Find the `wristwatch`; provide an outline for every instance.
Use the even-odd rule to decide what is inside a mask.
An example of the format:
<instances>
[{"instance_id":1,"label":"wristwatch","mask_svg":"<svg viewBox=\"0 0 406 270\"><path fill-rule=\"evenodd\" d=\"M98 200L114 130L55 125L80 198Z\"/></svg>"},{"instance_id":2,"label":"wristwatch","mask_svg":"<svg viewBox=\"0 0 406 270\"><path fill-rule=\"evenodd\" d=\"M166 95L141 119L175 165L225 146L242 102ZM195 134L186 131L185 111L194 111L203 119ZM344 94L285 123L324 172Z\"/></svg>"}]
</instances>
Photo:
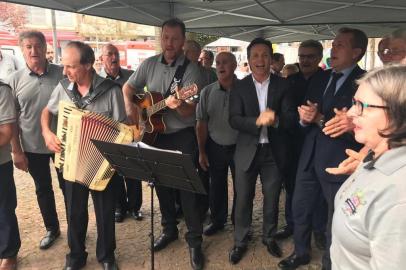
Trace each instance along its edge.
<instances>
[{"instance_id":1,"label":"wristwatch","mask_svg":"<svg viewBox=\"0 0 406 270\"><path fill-rule=\"evenodd\" d=\"M324 117L322 117L318 120L317 125L321 128L319 129L323 129L325 126L325 121Z\"/></svg>"}]
</instances>

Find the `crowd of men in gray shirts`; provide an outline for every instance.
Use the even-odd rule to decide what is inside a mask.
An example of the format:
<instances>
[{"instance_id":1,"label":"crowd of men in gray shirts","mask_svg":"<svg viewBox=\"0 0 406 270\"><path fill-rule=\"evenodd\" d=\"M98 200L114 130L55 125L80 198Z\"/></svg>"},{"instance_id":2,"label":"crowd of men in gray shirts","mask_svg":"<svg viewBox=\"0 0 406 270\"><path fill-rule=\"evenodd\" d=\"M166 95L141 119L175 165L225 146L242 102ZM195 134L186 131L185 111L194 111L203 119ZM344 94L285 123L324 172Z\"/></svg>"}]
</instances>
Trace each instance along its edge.
<instances>
[{"instance_id":1,"label":"crowd of men in gray shirts","mask_svg":"<svg viewBox=\"0 0 406 270\"><path fill-rule=\"evenodd\" d=\"M228 219L228 172L231 171L234 191L231 219L234 229L234 244L229 253L230 263L237 264L246 253L250 236L251 217L257 177L261 180L263 196L263 242L271 256L279 257L283 255L278 242L294 234L295 251L279 263L280 269L295 269L310 262L310 239L313 231L317 247L326 251L322 261L323 269L330 269L329 248L331 241L331 222L335 193L345 178L346 168L336 168L345 157L345 149L361 150L362 146L355 143L345 111L350 107L355 90L353 82L365 72L357 64L366 51L368 40L362 30L341 28L333 42L331 53L331 70L325 71L318 67L323 55L323 48L319 41L309 40L300 43L298 54L300 72L285 79L280 77L276 65L271 69L273 54L271 41L255 38L246 49L252 74L239 81L234 74L237 64L235 56L229 52L219 52L215 58L212 52L202 49L196 41L185 39L185 23L175 18L164 22L162 26L161 45L162 53L145 60L135 72L121 68L118 49L112 44L103 45L101 57L103 67L98 75L93 68L95 57L93 50L83 42L70 42L63 51L62 67L46 61L46 43L44 35L37 31L20 32L19 41L25 61L25 67L15 67L16 72L1 73L0 92L0 270L17 269L17 256L21 243L15 211L17 200L13 175L13 167L30 173L34 181L38 204L47 233L40 241L39 248L48 249L61 234L52 185L50 161L61 148L61 142L55 135L59 100L70 100L75 96L84 109L100 113L123 123L138 124L137 108L132 101L132 95L143 93L145 89L159 92L164 96L167 112L164 116L166 131L157 137L154 146L193 154L208 196L203 196L164 187L156 187L162 216L162 234L155 240L154 251L160 251L178 238L176 205L182 209L187 227L186 239L189 249L192 269L204 269L205 259L201 247L202 235L211 236L223 229ZM57 171L59 186L63 194L67 218L69 251L64 269L79 269L85 266L87 257L85 242L88 216L87 201L90 193L94 202L98 235L96 255L103 269L119 269L114 256L115 244L115 222L121 222L128 215L137 220L141 220L142 189L140 181L124 178L115 174L105 191L93 191L79 184L65 181L61 172ZM398 31L380 41L378 55L384 64L402 61L406 54L406 35L404 31ZM195 83L201 89L198 102L177 100L173 95L173 89ZM278 231L278 202L282 185L286 191L285 226ZM92 99L105 80L109 80L107 89L98 98ZM203 229L203 223L209 210L210 222ZM72 93L67 93L66 85L71 85ZM281 63L284 55L277 55Z\"/></svg>"}]
</instances>

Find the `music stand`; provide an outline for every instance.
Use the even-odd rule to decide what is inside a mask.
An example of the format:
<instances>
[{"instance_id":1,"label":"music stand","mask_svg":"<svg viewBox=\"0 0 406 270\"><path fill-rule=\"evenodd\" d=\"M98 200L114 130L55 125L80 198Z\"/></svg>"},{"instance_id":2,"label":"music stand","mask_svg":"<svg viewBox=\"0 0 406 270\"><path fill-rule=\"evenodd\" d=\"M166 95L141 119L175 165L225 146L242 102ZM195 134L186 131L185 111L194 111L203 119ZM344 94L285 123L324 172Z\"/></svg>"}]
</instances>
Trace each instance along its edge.
<instances>
[{"instance_id":1,"label":"music stand","mask_svg":"<svg viewBox=\"0 0 406 270\"><path fill-rule=\"evenodd\" d=\"M91 139L100 152L117 172L124 177L130 178L141 181L146 181L151 190L151 231L150 235L151 241L151 269L154 269L154 230L153 226L154 222L154 211L153 195L155 186L160 185L175 189L183 190L195 193L206 194L206 192L192 160L192 156L188 154L183 154L177 151L173 151L156 148L142 143L138 143L127 145L105 142Z\"/></svg>"}]
</instances>

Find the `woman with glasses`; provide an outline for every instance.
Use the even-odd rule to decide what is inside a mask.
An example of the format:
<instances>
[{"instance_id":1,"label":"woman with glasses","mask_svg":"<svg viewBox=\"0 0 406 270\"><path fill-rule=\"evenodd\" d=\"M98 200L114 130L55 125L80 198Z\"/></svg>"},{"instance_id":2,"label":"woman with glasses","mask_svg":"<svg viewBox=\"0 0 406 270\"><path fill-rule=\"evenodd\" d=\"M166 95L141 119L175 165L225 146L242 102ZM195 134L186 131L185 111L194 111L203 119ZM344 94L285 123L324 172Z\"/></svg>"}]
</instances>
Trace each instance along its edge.
<instances>
[{"instance_id":1,"label":"woman with glasses","mask_svg":"<svg viewBox=\"0 0 406 270\"><path fill-rule=\"evenodd\" d=\"M406 263L406 245L404 241L406 237L406 95L406 66L391 66L372 71L358 81L359 87L354 97L353 105L347 114L352 117L354 127L355 139L366 146L370 151L358 168L346 181L341 187L335 198L335 208L332 229L332 243L330 251L333 269L376 269L395 270L402 269Z\"/></svg>"}]
</instances>

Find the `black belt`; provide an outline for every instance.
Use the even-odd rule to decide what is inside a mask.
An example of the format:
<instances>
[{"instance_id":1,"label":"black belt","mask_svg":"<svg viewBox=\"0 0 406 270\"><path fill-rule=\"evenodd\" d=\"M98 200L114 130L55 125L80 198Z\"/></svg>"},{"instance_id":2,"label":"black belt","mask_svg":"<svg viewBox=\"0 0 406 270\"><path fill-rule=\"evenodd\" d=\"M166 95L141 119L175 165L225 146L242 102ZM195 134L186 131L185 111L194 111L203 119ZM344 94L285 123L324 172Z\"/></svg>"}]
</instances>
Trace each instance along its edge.
<instances>
[{"instance_id":1,"label":"black belt","mask_svg":"<svg viewBox=\"0 0 406 270\"><path fill-rule=\"evenodd\" d=\"M258 148L262 148L270 146L270 143L258 143L257 146Z\"/></svg>"},{"instance_id":2,"label":"black belt","mask_svg":"<svg viewBox=\"0 0 406 270\"><path fill-rule=\"evenodd\" d=\"M231 149L235 148L236 144L232 144L226 145L219 144L216 142L210 137L208 138L210 142L219 147L225 149Z\"/></svg>"},{"instance_id":3,"label":"black belt","mask_svg":"<svg viewBox=\"0 0 406 270\"><path fill-rule=\"evenodd\" d=\"M222 145L218 144L218 146L224 149L231 149L235 148L236 145L235 144L227 145Z\"/></svg>"}]
</instances>

